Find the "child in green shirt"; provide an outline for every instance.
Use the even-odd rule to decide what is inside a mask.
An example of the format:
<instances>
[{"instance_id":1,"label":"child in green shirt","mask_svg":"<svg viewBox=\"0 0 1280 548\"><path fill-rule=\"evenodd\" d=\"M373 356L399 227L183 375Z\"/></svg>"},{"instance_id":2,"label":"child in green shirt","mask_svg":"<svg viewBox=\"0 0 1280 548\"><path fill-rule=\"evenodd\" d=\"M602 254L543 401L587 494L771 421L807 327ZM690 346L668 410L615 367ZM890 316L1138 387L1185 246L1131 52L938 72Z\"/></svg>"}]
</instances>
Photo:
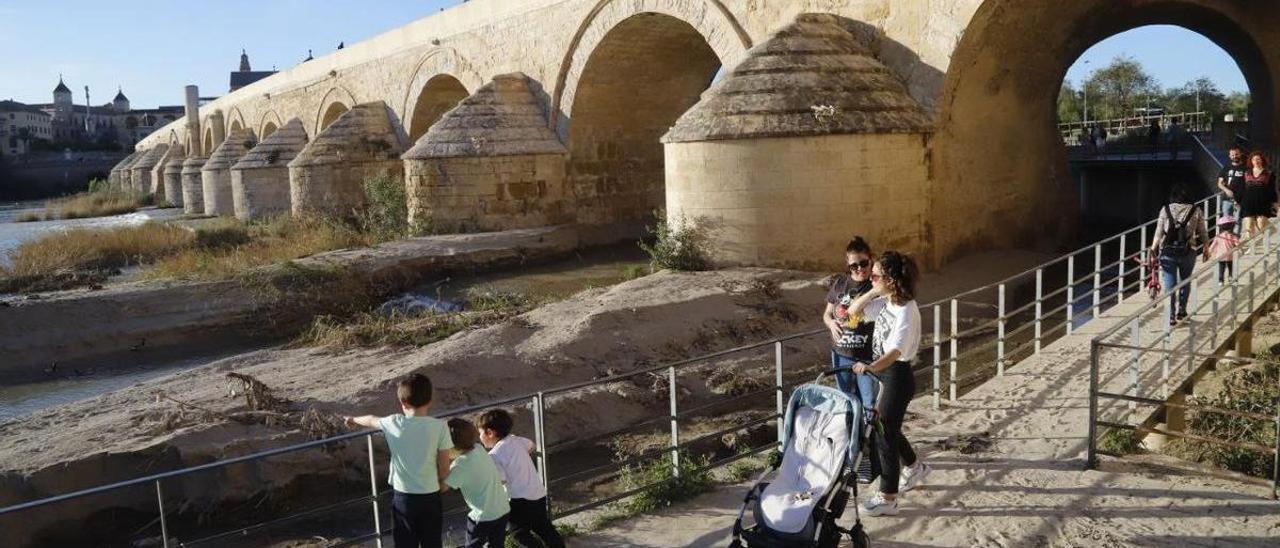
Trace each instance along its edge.
<instances>
[{"instance_id":1,"label":"child in green shirt","mask_svg":"<svg viewBox=\"0 0 1280 548\"><path fill-rule=\"evenodd\" d=\"M444 422L428 415L433 389L428 376L413 373L401 380L397 388L397 396L403 413L382 417L370 415L344 418L348 427L357 425L381 430L391 452L389 482L393 488L392 513L394 524L393 537L397 548L442 547L442 520L441 481L449 473L452 442Z\"/></svg>"},{"instance_id":2,"label":"child in green shirt","mask_svg":"<svg viewBox=\"0 0 1280 548\"><path fill-rule=\"evenodd\" d=\"M479 442L479 432L473 424L464 419L454 418L447 422L453 445L459 454L453 461L443 487L459 489L469 509L465 548L503 548L510 509L508 495L502 484L496 465L483 446Z\"/></svg>"}]
</instances>

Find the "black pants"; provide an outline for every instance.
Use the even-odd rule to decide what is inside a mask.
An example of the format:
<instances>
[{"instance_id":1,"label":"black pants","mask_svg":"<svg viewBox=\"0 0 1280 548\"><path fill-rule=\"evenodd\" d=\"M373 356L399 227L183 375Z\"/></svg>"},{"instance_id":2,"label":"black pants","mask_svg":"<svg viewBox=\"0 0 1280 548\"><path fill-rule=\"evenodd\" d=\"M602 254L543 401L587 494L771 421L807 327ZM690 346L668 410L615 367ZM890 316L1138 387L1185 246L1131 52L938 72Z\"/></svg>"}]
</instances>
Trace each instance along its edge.
<instances>
[{"instance_id":1,"label":"black pants","mask_svg":"<svg viewBox=\"0 0 1280 548\"><path fill-rule=\"evenodd\" d=\"M914 465L918 457L902 432L902 425L908 405L915 393L915 382L910 363L899 361L878 375L881 383L881 389L878 402L878 410L881 426L876 433L880 466L880 478L881 492L887 494L896 494L899 489L899 480L902 464Z\"/></svg>"},{"instance_id":2,"label":"black pants","mask_svg":"<svg viewBox=\"0 0 1280 548\"><path fill-rule=\"evenodd\" d=\"M1218 261L1218 270L1219 282L1222 283L1227 279L1233 277L1233 261Z\"/></svg>"},{"instance_id":3,"label":"black pants","mask_svg":"<svg viewBox=\"0 0 1280 548\"><path fill-rule=\"evenodd\" d=\"M409 494L395 491L392 498L393 536L396 548L442 548L442 506L440 493L420 494Z\"/></svg>"},{"instance_id":4,"label":"black pants","mask_svg":"<svg viewBox=\"0 0 1280 548\"><path fill-rule=\"evenodd\" d=\"M546 498L535 500L514 498L510 500L511 511L509 515L510 521L510 529L515 541L519 546L527 548L565 548L565 543L555 528L550 518Z\"/></svg>"},{"instance_id":5,"label":"black pants","mask_svg":"<svg viewBox=\"0 0 1280 548\"><path fill-rule=\"evenodd\" d=\"M465 544L465 548L503 548L505 543L506 530L510 513L494 520L482 522L476 522L468 517Z\"/></svg>"}]
</instances>

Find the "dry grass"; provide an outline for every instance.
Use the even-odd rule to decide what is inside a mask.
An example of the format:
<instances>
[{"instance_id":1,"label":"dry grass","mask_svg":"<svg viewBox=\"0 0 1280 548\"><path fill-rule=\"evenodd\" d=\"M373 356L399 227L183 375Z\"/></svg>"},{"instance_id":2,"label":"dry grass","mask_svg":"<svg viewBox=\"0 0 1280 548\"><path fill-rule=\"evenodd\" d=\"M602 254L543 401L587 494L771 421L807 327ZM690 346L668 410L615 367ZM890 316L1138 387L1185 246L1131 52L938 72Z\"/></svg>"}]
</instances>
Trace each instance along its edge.
<instances>
[{"instance_id":1,"label":"dry grass","mask_svg":"<svg viewBox=\"0 0 1280 548\"><path fill-rule=\"evenodd\" d=\"M33 222L37 222L45 219L39 214L32 212L24 212L15 219L15 222L22 223Z\"/></svg>"},{"instance_id":2,"label":"dry grass","mask_svg":"<svg viewBox=\"0 0 1280 548\"><path fill-rule=\"evenodd\" d=\"M214 280L229 279L257 267L289 261L326 251L368 245L369 239L349 226L340 222L316 218L280 217L262 224L246 225L226 220L226 225L202 230L199 244L161 258L141 276L145 279L183 279Z\"/></svg>"},{"instance_id":3,"label":"dry grass","mask_svg":"<svg viewBox=\"0 0 1280 548\"><path fill-rule=\"evenodd\" d=\"M42 237L22 244L10 254L12 265L5 274L30 276L67 271L109 269L144 263L192 245L195 236L188 230L163 223L148 223L143 225L104 230L75 229Z\"/></svg>"},{"instance_id":4,"label":"dry grass","mask_svg":"<svg viewBox=\"0 0 1280 548\"><path fill-rule=\"evenodd\" d=\"M153 205L155 199L150 195L145 193L126 191L101 190L93 192L86 192L52 202L47 205L45 218L75 219L108 216L130 213L144 206Z\"/></svg>"}]
</instances>

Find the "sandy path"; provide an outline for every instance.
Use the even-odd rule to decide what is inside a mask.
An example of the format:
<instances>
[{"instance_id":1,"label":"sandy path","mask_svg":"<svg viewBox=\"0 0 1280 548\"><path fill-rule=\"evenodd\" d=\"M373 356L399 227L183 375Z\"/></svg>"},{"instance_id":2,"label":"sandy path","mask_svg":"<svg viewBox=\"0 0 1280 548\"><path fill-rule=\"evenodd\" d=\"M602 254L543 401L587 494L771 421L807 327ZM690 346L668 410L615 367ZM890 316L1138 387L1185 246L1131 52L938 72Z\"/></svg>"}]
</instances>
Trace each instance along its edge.
<instances>
[{"instance_id":1,"label":"sandy path","mask_svg":"<svg viewBox=\"0 0 1280 548\"><path fill-rule=\"evenodd\" d=\"M1103 457L1099 470L1084 471L1088 416L1089 340L1150 301L1144 296L1133 297L1033 356L940 410L931 410L928 397L916 399L907 431L935 470L924 487L903 496L900 516L865 519L874 543L889 546L1180 546L1273 545L1280 536L1280 504L1267 499L1269 487L1253 480L1201 468L1169 458L1146 455L1119 460ZM720 489L691 504L609 527L582 539L581 546L724 546L745 486ZM1101 365L1106 390L1123 393L1129 382L1129 352L1105 352ZM1141 395L1158 395L1161 359L1153 354L1140 361ZM944 441L961 435L982 435L993 443L978 452L963 453ZM1164 331L1163 308L1141 324L1144 342ZM1179 327L1172 341L1175 345L1186 338L1188 329ZM1113 417L1127 406L1109 406ZM1203 324L1208 320L1203 314L1193 320ZM1173 374L1186 372L1174 366Z\"/></svg>"}]
</instances>

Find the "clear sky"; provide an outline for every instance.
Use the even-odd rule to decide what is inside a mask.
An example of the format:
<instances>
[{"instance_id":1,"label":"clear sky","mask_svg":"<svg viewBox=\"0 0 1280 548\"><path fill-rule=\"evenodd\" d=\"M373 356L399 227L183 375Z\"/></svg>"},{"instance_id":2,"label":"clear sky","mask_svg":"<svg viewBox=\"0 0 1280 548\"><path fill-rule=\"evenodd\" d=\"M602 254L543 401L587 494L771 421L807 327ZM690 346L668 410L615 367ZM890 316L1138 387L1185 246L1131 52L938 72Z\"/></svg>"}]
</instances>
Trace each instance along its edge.
<instances>
[{"instance_id":1,"label":"clear sky","mask_svg":"<svg viewBox=\"0 0 1280 548\"><path fill-rule=\"evenodd\" d=\"M108 103L119 84L136 108L182 104L182 87L195 82L204 96L216 96L227 92L228 73L237 68L241 46L247 49L255 70L288 67L304 59L309 48L318 56L333 50L340 41L351 44L462 2L455 0L0 0L0 51L7 52L0 64L0 98L33 103L50 102L60 72L75 93L76 104L83 103L83 85L90 85L94 104ZM1085 75L1120 54L1131 54L1144 63L1164 87L1179 85L1203 75L1215 80L1223 91L1246 90L1243 77L1228 55L1205 37L1177 27L1153 26L1126 32L1095 45L1068 71L1068 78L1077 84Z\"/></svg>"},{"instance_id":2,"label":"clear sky","mask_svg":"<svg viewBox=\"0 0 1280 548\"><path fill-rule=\"evenodd\" d=\"M462 2L458 0L0 0L0 98L32 103L49 103L61 72L79 104L83 103L83 86L89 85L94 105L108 103L121 85L135 108L183 104L183 86L196 83L206 97L227 93L229 72L237 69L242 46L247 49L254 70L290 67L305 58L309 47L318 56L332 51L341 41L352 44Z\"/></svg>"},{"instance_id":3,"label":"clear sky","mask_svg":"<svg viewBox=\"0 0 1280 548\"><path fill-rule=\"evenodd\" d=\"M1244 77L1237 65L1225 51L1204 36L1181 27L1162 25L1137 28L1114 36L1096 44L1084 53L1067 72L1067 79L1077 86L1093 71L1106 65L1118 55L1130 55L1143 64L1151 75L1165 88L1180 86L1203 75L1213 80L1224 93L1248 90Z\"/></svg>"}]
</instances>

